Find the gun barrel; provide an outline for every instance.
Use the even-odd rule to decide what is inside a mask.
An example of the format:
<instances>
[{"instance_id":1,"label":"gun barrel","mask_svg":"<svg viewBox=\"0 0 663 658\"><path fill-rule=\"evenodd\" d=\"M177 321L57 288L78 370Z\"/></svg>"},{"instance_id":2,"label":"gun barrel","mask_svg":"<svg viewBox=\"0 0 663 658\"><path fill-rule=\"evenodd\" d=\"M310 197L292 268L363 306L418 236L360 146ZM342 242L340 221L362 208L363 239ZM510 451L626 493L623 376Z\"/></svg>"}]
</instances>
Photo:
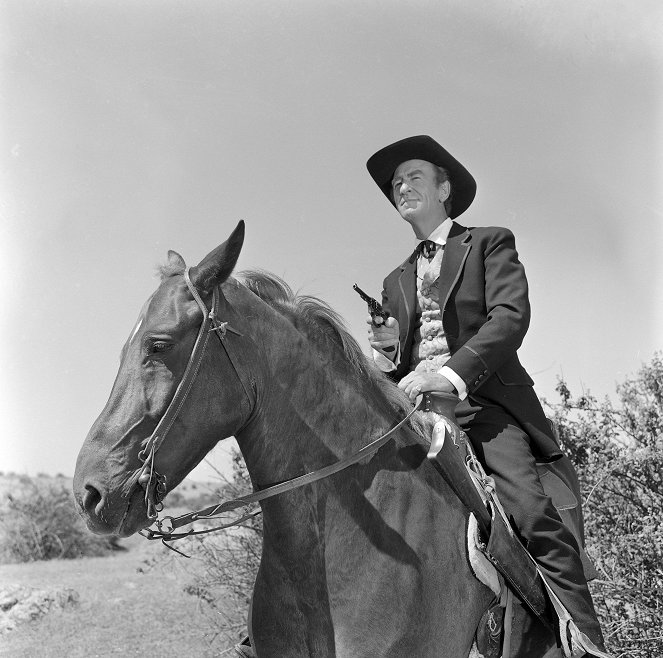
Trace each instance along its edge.
<instances>
[{"instance_id":1,"label":"gun barrel","mask_svg":"<svg viewBox=\"0 0 663 658\"><path fill-rule=\"evenodd\" d=\"M361 295L363 295L367 296L365 292L355 283L354 285L353 283L353 289Z\"/></svg>"},{"instance_id":2,"label":"gun barrel","mask_svg":"<svg viewBox=\"0 0 663 658\"><path fill-rule=\"evenodd\" d=\"M369 303L374 300L368 295L355 283L353 286L353 288L360 296L365 302Z\"/></svg>"}]
</instances>

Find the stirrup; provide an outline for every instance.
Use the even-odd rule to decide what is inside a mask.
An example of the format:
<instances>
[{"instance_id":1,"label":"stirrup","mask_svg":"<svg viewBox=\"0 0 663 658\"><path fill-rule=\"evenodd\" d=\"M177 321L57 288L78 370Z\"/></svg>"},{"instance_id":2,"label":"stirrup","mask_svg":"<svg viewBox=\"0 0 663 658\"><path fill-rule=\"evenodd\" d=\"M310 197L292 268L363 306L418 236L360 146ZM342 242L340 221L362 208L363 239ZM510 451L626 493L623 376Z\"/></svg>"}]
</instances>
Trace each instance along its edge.
<instances>
[{"instance_id":1,"label":"stirrup","mask_svg":"<svg viewBox=\"0 0 663 658\"><path fill-rule=\"evenodd\" d=\"M602 649L596 646L586 634L580 630L566 608L555 593L548 582L546 577L537 564L537 569L546 589L557 618L559 634L565 658L583 658L587 655L597 658L614 658Z\"/></svg>"}]
</instances>

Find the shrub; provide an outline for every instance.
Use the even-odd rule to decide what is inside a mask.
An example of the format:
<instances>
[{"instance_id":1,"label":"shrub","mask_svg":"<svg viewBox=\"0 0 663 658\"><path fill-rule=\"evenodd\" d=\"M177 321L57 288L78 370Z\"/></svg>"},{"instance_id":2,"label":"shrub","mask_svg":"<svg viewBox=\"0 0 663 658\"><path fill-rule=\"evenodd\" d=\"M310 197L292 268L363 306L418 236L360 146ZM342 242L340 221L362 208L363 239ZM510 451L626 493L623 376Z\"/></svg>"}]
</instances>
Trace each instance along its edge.
<instances>
[{"instance_id":1,"label":"shrub","mask_svg":"<svg viewBox=\"0 0 663 658\"><path fill-rule=\"evenodd\" d=\"M237 526L215 533L190 537L173 543L173 547L192 558L191 580L183 590L199 599L202 613L206 614L218 632L210 641L221 653L230 645L237 643L247 632L247 615L255 579L260 561L262 542L262 521L259 515L248 519ZM194 509L207 506L220 501L232 499L251 492L252 488L249 477L240 453L234 450L232 475L230 480L220 475L222 482L215 492L208 492L196 498L187 497L186 504ZM150 570L156 566L163 566L164 561L181 559L174 553L161 553L144 561L140 571ZM243 512L237 509L229 518L206 522L196 522L195 529L217 525L242 516Z\"/></svg>"},{"instance_id":2,"label":"shrub","mask_svg":"<svg viewBox=\"0 0 663 658\"><path fill-rule=\"evenodd\" d=\"M663 655L663 635L660 628L663 615L663 491L663 356L657 353L637 374L617 387L618 402L614 404L607 398L601 402L588 393L574 398L564 380L557 384L562 403L552 406L563 446L576 465L584 497L583 505L588 552L601 575L591 586L597 610L606 638L608 648L623 658L646 658Z\"/></svg>"},{"instance_id":3,"label":"shrub","mask_svg":"<svg viewBox=\"0 0 663 658\"><path fill-rule=\"evenodd\" d=\"M177 490L172 490L174 491L169 492L164 500L164 505L167 507L181 507L187 503L183 494Z\"/></svg>"},{"instance_id":4,"label":"shrub","mask_svg":"<svg viewBox=\"0 0 663 658\"><path fill-rule=\"evenodd\" d=\"M198 536L191 539L199 548L197 553L201 560L201 569L194 583L187 591L205 600L216 615L224 620L222 634L227 642L236 642L239 637L246 633L248 610L261 557L262 543L262 518L259 514L249 518L238 525L219 533ZM252 487L241 453L233 451L232 478L221 487L215 501L235 499L252 491ZM236 515L241 516L246 510L237 510ZM222 601L214 595L223 592Z\"/></svg>"},{"instance_id":5,"label":"shrub","mask_svg":"<svg viewBox=\"0 0 663 658\"><path fill-rule=\"evenodd\" d=\"M26 562L59 558L68 559L102 555L115 548L115 539L95 536L87 528L75 510L73 496L68 486L62 481L49 478L34 479L21 475L12 493L6 493L0 500L0 563L15 562Z\"/></svg>"}]
</instances>

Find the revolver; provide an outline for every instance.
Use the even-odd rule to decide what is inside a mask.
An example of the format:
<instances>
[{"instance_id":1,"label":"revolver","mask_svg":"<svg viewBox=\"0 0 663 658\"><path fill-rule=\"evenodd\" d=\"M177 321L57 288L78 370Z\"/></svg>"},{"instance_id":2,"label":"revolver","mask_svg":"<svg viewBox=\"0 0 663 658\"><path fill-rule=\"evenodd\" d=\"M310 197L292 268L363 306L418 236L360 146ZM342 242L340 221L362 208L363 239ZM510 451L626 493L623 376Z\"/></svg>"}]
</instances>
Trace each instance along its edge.
<instances>
[{"instance_id":1,"label":"revolver","mask_svg":"<svg viewBox=\"0 0 663 658\"><path fill-rule=\"evenodd\" d=\"M366 303L368 307L369 314L371 315L373 325L377 327L382 326L389 316L389 313L383 309L382 305L375 299L371 297L358 287L356 283L352 287ZM394 350L394 345L383 349L386 352L390 352Z\"/></svg>"}]
</instances>

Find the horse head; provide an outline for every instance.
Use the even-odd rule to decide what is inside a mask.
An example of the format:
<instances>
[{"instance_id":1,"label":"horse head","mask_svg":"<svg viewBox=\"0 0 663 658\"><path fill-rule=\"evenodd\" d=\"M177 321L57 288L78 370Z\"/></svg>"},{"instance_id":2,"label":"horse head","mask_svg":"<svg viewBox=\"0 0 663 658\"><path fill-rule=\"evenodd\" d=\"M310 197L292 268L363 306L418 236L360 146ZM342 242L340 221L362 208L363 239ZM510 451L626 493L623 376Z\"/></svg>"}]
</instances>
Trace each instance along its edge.
<instances>
[{"instance_id":1,"label":"horse head","mask_svg":"<svg viewBox=\"0 0 663 658\"><path fill-rule=\"evenodd\" d=\"M227 241L208 254L198 265L189 269L179 254L170 250L159 287L144 305L137 322L122 350L120 367L107 404L93 425L79 453L74 479L74 494L80 511L91 530L97 533L127 536L150 524L154 517L154 504L179 483L220 439L230 436L246 422L251 413L250 384L243 382L233 362L232 348L220 349L214 334L218 334L222 343L244 340L234 326L241 321L226 298L223 285L238 285L230 277L238 259L244 239L244 223L240 222ZM204 351L208 339L215 348L208 348L206 357L191 365L194 352ZM196 398L196 405L182 403L189 393ZM213 304L216 317L206 317L205 312ZM214 395L196 395L211 388ZM167 450L158 450L162 443L168 443Z\"/></svg>"}]
</instances>

